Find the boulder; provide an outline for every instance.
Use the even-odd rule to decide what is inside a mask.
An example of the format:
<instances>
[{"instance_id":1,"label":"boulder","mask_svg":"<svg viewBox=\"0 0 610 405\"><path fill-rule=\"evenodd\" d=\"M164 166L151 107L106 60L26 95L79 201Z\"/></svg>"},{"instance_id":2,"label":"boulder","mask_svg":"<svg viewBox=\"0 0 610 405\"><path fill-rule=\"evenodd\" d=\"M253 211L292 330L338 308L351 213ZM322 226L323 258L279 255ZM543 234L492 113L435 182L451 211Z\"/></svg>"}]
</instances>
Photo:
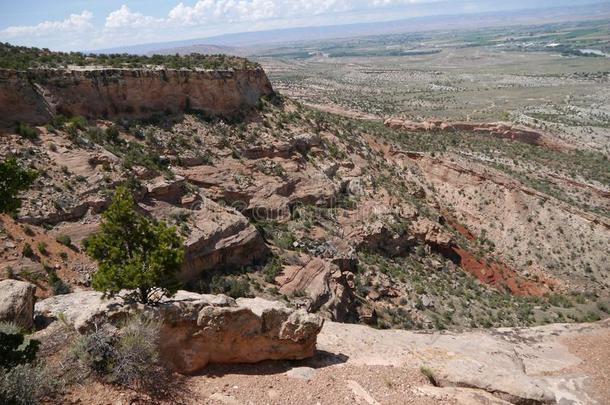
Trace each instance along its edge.
<instances>
[{"instance_id":1,"label":"boulder","mask_svg":"<svg viewBox=\"0 0 610 405\"><path fill-rule=\"evenodd\" d=\"M29 330L33 327L34 309L36 286L30 283L16 280L4 280L0 282L0 321L13 322L24 328Z\"/></svg>"},{"instance_id":2,"label":"boulder","mask_svg":"<svg viewBox=\"0 0 610 405\"><path fill-rule=\"evenodd\" d=\"M156 199L175 204L180 202L185 183L183 178L179 177L172 180L168 180L161 176L160 177L153 179L146 185L147 191L147 196Z\"/></svg>"},{"instance_id":3,"label":"boulder","mask_svg":"<svg viewBox=\"0 0 610 405\"><path fill-rule=\"evenodd\" d=\"M160 341L160 352L162 360L178 372L187 374L196 372L210 363L251 363L264 360L301 359L312 356L315 352L317 336L323 325L323 319L317 315L288 308L282 303L264 300L259 298L234 300L223 295L209 295L180 291L173 298L165 298L155 307L124 303L121 298L105 299L102 293L87 291L52 297L36 303L36 320L38 325L46 325L60 318L82 334L106 322L117 323L134 313L144 313L162 321Z\"/></svg>"},{"instance_id":4,"label":"boulder","mask_svg":"<svg viewBox=\"0 0 610 405\"><path fill-rule=\"evenodd\" d=\"M295 311L278 302L269 301L259 298L252 299L237 299L237 306L225 307L205 306L199 313L196 321L190 320L168 323L162 328L161 345L161 358L179 372L188 374L198 371L210 363L252 363L264 360L301 359L313 356L316 346L317 335L321 329L323 321L319 316L300 310Z\"/></svg>"},{"instance_id":5,"label":"boulder","mask_svg":"<svg viewBox=\"0 0 610 405\"><path fill-rule=\"evenodd\" d=\"M191 231L185 243L185 255L180 276L184 282L198 279L203 271L219 266L245 266L262 259L268 254L268 250L261 235L254 226L249 223L248 219L236 210L224 207L204 197L200 209L192 212L188 220Z\"/></svg>"},{"instance_id":6,"label":"boulder","mask_svg":"<svg viewBox=\"0 0 610 405\"><path fill-rule=\"evenodd\" d=\"M279 292L286 295L293 295L298 292L306 295L305 309L309 312L319 312L336 321L349 321L354 313L354 299L352 290L347 279L352 273L342 271L335 265L327 261L318 258L301 255L297 264L284 267L282 274L275 279L280 287Z\"/></svg>"},{"instance_id":7,"label":"boulder","mask_svg":"<svg viewBox=\"0 0 610 405\"><path fill-rule=\"evenodd\" d=\"M430 245L441 248L445 248L450 247L453 241L452 235L448 232L444 230L440 224L429 219L422 217L411 223L410 231L416 238Z\"/></svg>"}]
</instances>

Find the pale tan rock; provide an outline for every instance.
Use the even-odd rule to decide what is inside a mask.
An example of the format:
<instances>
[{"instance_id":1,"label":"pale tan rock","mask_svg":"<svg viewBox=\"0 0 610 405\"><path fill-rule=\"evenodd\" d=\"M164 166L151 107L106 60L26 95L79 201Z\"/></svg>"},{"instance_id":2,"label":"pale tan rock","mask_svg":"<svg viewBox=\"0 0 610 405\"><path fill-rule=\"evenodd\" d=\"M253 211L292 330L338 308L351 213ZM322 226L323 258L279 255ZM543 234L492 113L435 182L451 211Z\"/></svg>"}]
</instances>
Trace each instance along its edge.
<instances>
[{"instance_id":1,"label":"pale tan rock","mask_svg":"<svg viewBox=\"0 0 610 405\"><path fill-rule=\"evenodd\" d=\"M34 306L36 286L30 283L16 280L4 280L0 282L0 321L4 321L14 323L28 330L33 327Z\"/></svg>"},{"instance_id":2,"label":"pale tan rock","mask_svg":"<svg viewBox=\"0 0 610 405\"><path fill-rule=\"evenodd\" d=\"M588 377L577 366L588 360L576 355L566 343L568 341L579 342L579 338L594 337L606 342L610 336L610 322L606 320L587 324L557 324L526 328L505 328L451 332L424 333L405 330L380 330L361 325L354 325L326 322L318 338L318 349L334 353L340 352L348 356L347 365L400 367L407 364L417 364L430 370L436 383L444 388L427 392L432 394L457 399L459 403L534 403L538 404L571 403L581 405L594 404L591 387L581 382ZM474 391L456 390L452 387L468 387ZM485 402L490 396L484 393L492 394L495 400ZM473 401L478 396L481 402Z\"/></svg>"},{"instance_id":3,"label":"pale tan rock","mask_svg":"<svg viewBox=\"0 0 610 405\"><path fill-rule=\"evenodd\" d=\"M3 121L10 120L7 124L20 121L43 125L55 114L113 119L123 117L132 118L147 117L154 113L181 112L188 108L216 114L233 113L248 105L255 105L261 96L273 93L272 87L263 69L219 71L192 71L137 69L92 69L74 70L33 69L26 71L4 70L0 72L0 116Z\"/></svg>"},{"instance_id":4,"label":"pale tan rock","mask_svg":"<svg viewBox=\"0 0 610 405\"><path fill-rule=\"evenodd\" d=\"M180 373L194 373L210 363L248 363L274 359L302 359L312 356L315 352L317 336L324 322L320 316L288 308L282 303L264 300L259 298L234 300L223 295L209 295L180 291L173 297L164 299L155 307L124 303L120 297L107 299L99 292L88 291L55 296L36 303L37 324L44 326L60 319L81 333L85 333L106 322L117 324L132 314L144 313L162 321L159 349L164 362Z\"/></svg>"},{"instance_id":5,"label":"pale tan rock","mask_svg":"<svg viewBox=\"0 0 610 405\"><path fill-rule=\"evenodd\" d=\"M247 265L257 260L264 258L268 251L263 239L255 227L239 212L222 206L208 199L203 199L200 210L192 211L189 219L189 223L191 231L185 243L185 255L182 267L181 278L185 281L196 279L204 271L220 264L238 266Z\"/></svg>"},{"instance_id":6,"label":"pale tan rock","mask_svg":"<svg viewBox=\"0 0 610 405\"><path fill-rule=\"evenodd\" d=\"M409 229L416 237L426 243L439 247L449 247L452 242L452 235L443 229L441 225L427 218L419 218L412 223Z\"/></svg>"},{"instance_id":7,"label":"pale tan rock","mask_svg":"<svg viewBox=\"0 0 610 405\"><path fill-rule=\"evenodd\" d=\"M276 278L280 293L290 295L300 292L305 293L308 301L306 306L307 312L316 312L327 315L331 320L348 321L353 308L354 300L352 289L349 285L347 273L343 273L337 266L319 258L300 255L300 264L285 266L281 275Z\"/></svg>"}]
</instances>

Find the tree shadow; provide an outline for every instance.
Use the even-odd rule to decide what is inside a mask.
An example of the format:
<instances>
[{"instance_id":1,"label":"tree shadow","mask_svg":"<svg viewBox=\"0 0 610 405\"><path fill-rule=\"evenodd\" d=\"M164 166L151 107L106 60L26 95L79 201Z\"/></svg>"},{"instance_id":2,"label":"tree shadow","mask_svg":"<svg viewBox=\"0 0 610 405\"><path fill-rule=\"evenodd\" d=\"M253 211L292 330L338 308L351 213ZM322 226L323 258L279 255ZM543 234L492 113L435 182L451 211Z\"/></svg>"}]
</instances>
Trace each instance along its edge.
<instances>
[{"instance_id":1,"label":"tree shadow","mask_svg":"<svg viewBox=\"0 0 610 405\"><path fill-rule=\"evenodd\" d=\"M309 367L317 369L347 362L349 358L347 355L340 353L336 354L322 350L318 350L311 358L300 360L267 360L255 363L217 364L211 364L194 375L218 378L231 374L250 375L267 375L282 374L296 367Z\"/></svg>"}]
</instances>

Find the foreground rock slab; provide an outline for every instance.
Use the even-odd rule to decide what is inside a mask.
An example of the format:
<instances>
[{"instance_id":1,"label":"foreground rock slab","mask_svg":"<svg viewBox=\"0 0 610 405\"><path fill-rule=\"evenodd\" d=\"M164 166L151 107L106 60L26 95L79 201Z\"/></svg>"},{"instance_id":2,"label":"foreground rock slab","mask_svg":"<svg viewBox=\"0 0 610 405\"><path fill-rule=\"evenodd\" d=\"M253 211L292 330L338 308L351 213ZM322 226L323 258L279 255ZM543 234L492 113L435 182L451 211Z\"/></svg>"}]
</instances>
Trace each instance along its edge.
<instances>
[{"instance_id":1,"label":"foreground rock slab","mask_svg":"<svg viewBox=\"0 0 610 405\"><path fill-rule=\"evenodd\" d=\"M592 338L606 347L610 344L610 320L590 324L558 324L529 328L506 328L460 332L416 332L400 330L377 330L364 326L327 322L318 338L320 350L348 356L348 364L360 366L377 366L400 367L406 364L418 364L427 370L437 387L425 387L426 394L442 397L453 397L459 403L567 404L599 404L605 385L607 394L607 377L610 365L596 367L595 373L586 370L587 365L597 360L576 354L574 347ZM494 400L489 402L490 394ZM482 401L476 402L477 397Z\"/></svg>"},{"instance_id":2,"label":"foreground rock slab","mask_svg":"<svg viewBox=\"0 0 610 405\"><path fill-rule=\"evenodd\" d=\"M302 310L293 310L280 303L257 298L235 300L223 295L208 295L179 291L173 298L163 300L158 306L148 307L138 304L125 304L121 298L106 299L100 292L86 291L51 297L35 304L36 322L41 328L60 319L81 333L85 333L106 322L118 324L132 314L145 313L162 321L160 344L161 358L177 372L187 374L199 371L209 363L252 363L264 360L292 360L309 358L315 353L317 336L323 326L323 319L317 315L309 314Z\"/></svg>"},{"instance_id":3,"label":"foreground rock slab","mask_svg":"<svg viewBox=\"0 0 610 405\"><path fill-rule=\"evenodd\" d=\"M29 330L33 327L34 311L34 305L36 286L30 283L16 280L4 280L0 282L0 321L13 322L24 328Z\"/></svg>"}]
</instances>

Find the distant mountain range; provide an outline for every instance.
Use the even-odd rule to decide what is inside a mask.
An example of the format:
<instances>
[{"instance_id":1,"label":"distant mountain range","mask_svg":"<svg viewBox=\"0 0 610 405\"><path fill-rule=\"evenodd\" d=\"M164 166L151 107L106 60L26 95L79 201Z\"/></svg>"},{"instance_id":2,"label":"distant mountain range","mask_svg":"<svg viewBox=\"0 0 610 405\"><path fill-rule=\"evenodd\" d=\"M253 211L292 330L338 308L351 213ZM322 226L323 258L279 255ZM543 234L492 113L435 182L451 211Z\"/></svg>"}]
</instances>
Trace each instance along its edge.
<instances>
[{"instance_id":1,"label":"distant mountain range","mask_svg":"<svg viewBox=\"0 0 610 405\"><path fill-rule=\"evenodd\" d=\"M203 38L128 46L97 50L98 53L167 54L179 53L184 54L195 52L212 54L219 53L238 55L248 55L257 48L286 43L375 35L393 34L423 31L470 29L485 27L534 24L591 19L603 19L610 18L610 2L596 3L598 4L523 10L420 17L390 21L323 26L291 28L227 34Z\"/></svg>"}]
</instances>

